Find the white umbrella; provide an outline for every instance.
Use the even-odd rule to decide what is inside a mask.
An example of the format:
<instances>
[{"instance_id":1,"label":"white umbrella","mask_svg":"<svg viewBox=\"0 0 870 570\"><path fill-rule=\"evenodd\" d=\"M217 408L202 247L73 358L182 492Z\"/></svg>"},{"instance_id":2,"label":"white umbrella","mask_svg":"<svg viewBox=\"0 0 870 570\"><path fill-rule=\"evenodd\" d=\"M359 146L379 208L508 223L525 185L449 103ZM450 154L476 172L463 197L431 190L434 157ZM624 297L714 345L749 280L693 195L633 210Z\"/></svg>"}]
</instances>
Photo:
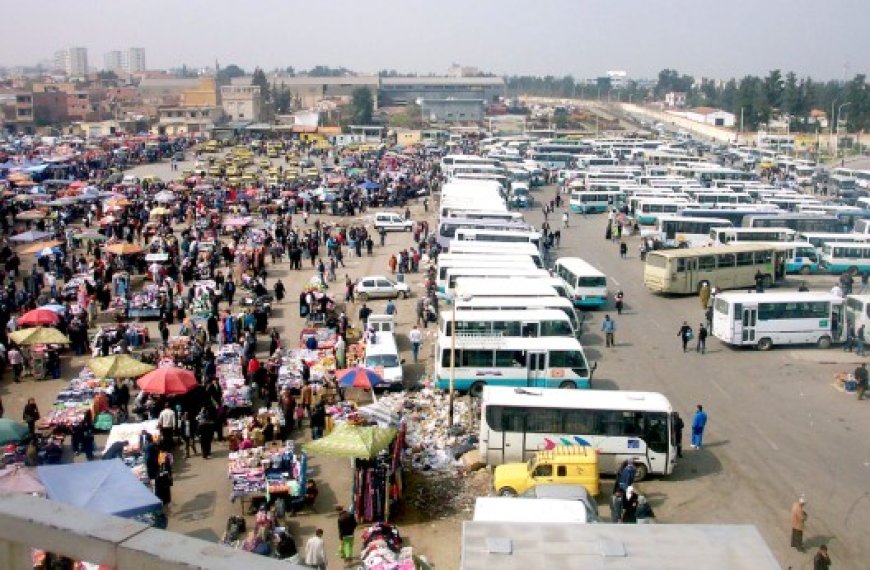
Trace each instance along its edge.
<instances>
[{"instance_id":1,"label":"white umbrella","mask_svg":"<svg viewBox=\"0 0 870 570\"><path fill-rule=\"evenodd\" d=\"M160 191L155 196L155 200L159 202L166 203L172 202L176 200L176 197L174 193L167 191Z\"/></svg>"}]
</instances>

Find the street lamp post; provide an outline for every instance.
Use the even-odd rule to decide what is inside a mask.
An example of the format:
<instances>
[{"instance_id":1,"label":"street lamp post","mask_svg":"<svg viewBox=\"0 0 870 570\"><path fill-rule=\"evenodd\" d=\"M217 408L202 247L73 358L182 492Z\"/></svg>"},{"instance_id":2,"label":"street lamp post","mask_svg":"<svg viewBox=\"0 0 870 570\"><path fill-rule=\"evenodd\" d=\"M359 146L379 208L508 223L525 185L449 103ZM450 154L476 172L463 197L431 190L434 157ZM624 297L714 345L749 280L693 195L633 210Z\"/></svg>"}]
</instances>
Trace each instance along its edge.
<instances>
[{"instance_id":1,"label":"street lamp post","mask_svg":"<svg viewBox=\"0 0 870 570\"><path fill-rule=\"evenodd\" d=\"M839 139L840 125L839 126L842 108L847 106L852 103L848 101L839 105L836 116L836 135L834 138L834 157L836 158L838 154Z\"/></svg>"},{"instance_id":2,"label":"street lamp post","mask_svg":"<svg viewBox=\"0 0 870 570\"><path fill-rule=\"evenodd\" d=\"M833 149L834 141L834 124L835 110L835 106L840 97L838 96L833 99L831 109L831 113L828 119L829 125L829 151Z\"/></svg>"},{"instance_id":3,"label":"street lamp post","mask_svg":"<svg viewBox=\"0 0 870 570\"><path fill-rule=\"evenodd\" d=\"M448 427L454 426L454 410L455 388L455 362L456 326L456 306L457 300L455 297L452 301L451 331L450 374L448 406Z\"/></svg>"}]
</instances>

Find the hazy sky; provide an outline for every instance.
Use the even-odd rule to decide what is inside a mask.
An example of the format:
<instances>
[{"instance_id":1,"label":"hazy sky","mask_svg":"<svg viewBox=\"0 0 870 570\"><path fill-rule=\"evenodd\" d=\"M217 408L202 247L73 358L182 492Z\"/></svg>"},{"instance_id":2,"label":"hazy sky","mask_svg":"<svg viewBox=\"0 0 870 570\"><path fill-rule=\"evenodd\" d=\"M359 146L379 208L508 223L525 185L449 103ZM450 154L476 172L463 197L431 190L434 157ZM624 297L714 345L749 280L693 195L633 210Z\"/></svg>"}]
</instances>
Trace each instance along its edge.
<instances>
[{"instance_id":1,"label":"hazy sky","mask_svg":"<svg viewBox=\"0 0 870 570\"><path fill-rule=\"evenodd\" d=\"M3 29L0 33L0 64L26 64L51 58L56 49L75 45L88 47L90 65L102 67L104 52L134 46L144 47L149 68L212 65L217 58L223 66L233 62L249 70L258 65L266 69L291 65L300 70L317 65L343 66L360 72L393 69L425 73L444 72L453 61L500 74L545 74L593 77L610 70L626 70L631 77L653 77L666 66L700 77L728 78L778 68L821 79L842 78L847 64L849 76L870 71L870 0L428 0L83 0L65 1L34 0L27 2L3 2Z\"/></svg>"}]
</instances>

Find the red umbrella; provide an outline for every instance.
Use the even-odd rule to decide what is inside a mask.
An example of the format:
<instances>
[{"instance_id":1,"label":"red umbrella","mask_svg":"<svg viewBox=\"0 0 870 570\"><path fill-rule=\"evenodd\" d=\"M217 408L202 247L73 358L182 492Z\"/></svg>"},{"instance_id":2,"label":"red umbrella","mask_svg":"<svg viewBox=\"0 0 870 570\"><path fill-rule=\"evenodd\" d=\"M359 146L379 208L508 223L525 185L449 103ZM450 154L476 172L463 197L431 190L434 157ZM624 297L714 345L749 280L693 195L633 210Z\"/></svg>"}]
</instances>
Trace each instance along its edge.
<instances>
[{"instance_id":1,"label":"red umbrella","mask_svg":"<svg viewBox=\"0 0 870 570\"><path fill-rule=\"evenodd\" d=\"M18 324L24 326L35 326L52 325L56 324L60 321L60 317L56 312L42 308L36 309L26 313L18 320Z\"/></svg>"},{"instance_id":2,"label":"red umbrella","mask_svg":"<svg viewBox=\"0 0 870 570\"><path fill-rule=\"evenodd\" d=\"M177 395L184 394L191 390L197 383L194 374L190 371L185 369L172 367L159 368L148 373L138 379L137 384L141 390L151 393L166 395Z\"/></svg>"}]
</instances>

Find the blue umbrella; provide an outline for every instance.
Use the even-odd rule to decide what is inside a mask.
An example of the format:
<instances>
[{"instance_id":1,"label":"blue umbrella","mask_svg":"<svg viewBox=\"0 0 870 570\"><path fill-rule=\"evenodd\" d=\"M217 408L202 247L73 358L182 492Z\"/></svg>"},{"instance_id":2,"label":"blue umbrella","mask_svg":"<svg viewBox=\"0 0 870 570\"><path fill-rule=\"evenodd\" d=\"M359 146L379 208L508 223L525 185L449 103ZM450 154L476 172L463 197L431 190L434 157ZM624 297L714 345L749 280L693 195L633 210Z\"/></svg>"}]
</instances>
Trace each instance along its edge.
<instances>
[{"instance_id":1,"label":"blue umbrella","mask_svg":"<svg viewBox=\"0 0 870 570\"><path fill-rule=\"evenodd\" d=\"M372 181L367 181L359 185L362 188L366 190L371 190L378 189L382 188L380 184Z\"/></svg>"},{"instance_id":2,"label":"blue umbrella","mask_svg":"<svg viewBox=\"0 0 870 570\"><path fill-rule=\"evenodd\" d=\"M49 304L39 307L40 308L50 310L61 314L66 312L66 307L62 305L56 304Z\"/></svg>"}]
</instances>

